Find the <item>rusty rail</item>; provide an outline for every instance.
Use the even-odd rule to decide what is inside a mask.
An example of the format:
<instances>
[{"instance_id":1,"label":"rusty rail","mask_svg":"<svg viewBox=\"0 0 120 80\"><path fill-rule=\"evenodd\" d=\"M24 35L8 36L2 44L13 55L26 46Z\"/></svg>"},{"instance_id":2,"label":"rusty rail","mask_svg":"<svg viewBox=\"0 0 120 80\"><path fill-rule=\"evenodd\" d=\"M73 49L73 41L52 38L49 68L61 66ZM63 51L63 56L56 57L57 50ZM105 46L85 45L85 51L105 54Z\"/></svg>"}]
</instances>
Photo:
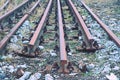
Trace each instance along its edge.
<instances>
[{"instance_id":1,"label":"rusty rail","mask_svg":"<svg viewBox=\"0 0 120 80\"><path fill-rule=\"evenodd\" d=\"M82 29L83 29L88 40L89 41L93 41L93 38L88 29L84 21L79 13L74 5L71 0L68 0L69 3L75 14L78 20L82 27Z\"/></svg>"},{"instance_id":2,"label":"rusty rail","mask_svg":"<svg viewBox=\"0 0 120 80\"><path fill-rule=\"evenodd\" d=\"M79 13L74 5L71 0L68 0L69 3L71 8L72 8L75 14L75 15L77 18L79 22L82 27L82 29L83 29L88 40L89 41L93 41L93 38L88 29L84 21Z\"/></svg>"},{"instance_id":3,"label":"rusty rail","mask_svg":"<svg viewBox=\"0 0 120 80\"><path fill-rule=\"evenodd\" d=\"M62 14L61 9L60 0L57 0L58 14L58 19L59 33L59 38L60 44L59 42L60 48L60 56L61 64L62 68L61 66L62 70L62 72L66 73L64 72L67 72L65 70L65 66L67 63L67 59L66 46L64 36L64 30L63 29L64 25L63 27Z\"/></svg>"},{"instance_id":4,"label":"rusty rail","mask_svg":"<svg viewBox=\"0 0 120 80\"><path fill-rule=\"evenodd\" d=\"M1 11L9 4L10 0L6 1L4 5L0 8L0 12Z\"/></svg>"},{"instance_id":5,"label":"rusty rail","mask_svg":"<svg viewBox=\"0 0 120 80\"><path fill-rule=\"evenodd\" d=\"M29 43L30 49L29 53L35 52L35 49L38 47L35 45L39 45L36 43L38 38L40 38L40 33L44 25L48 15L49 11L51 7L52 1L54 0L50 0L48 4L46 9L45 10L41 19L33 35Z\"/></svg>"},{"instance_id":6,"label":"rusty rail","mask_svg":"<svg viewBox=\"0 0 120 80\"><path fill-rule=\"evenodd\" d=\"M36 10L35 9L40 2L40 0L38 0L34 6L33 6L29 12L29 13L25 14L20 20L10 31L10 33L5 36L0 42L0 51L1 53L3 49L4 50L3 48L5 47L7 43L10 39L11 37L17 30L24 22L29 16L29 14L32 14L30 13L34 11L32 10Z\"/></svg>"},{"instance_id":7,"label":"rusty rail","mask_svg":"<svg viewBox=\"0 0 120 80\"><path fill-rule=\"evenodd\" d=\"M68 4L70 8L73 12L74 13L77 20L78 20L79 26L80 24L83 30L83 33L86 37L85 36L86 40L84 39L82 46L80 50L82 50L82 47L84 50L93 51L99 48L100 47L95 47L97 44L98 46L97 42L95 46L93 46L94 42L94 40L86 25L83 19L82 18L82 17L79 13L71 0L67 0L68 2Z\"/></svg>"},{"instance_id":8,"label":"rusty rail","mask_svg":"<svg viewBox=\"0 0 120 80\"><path fill-rule=\"evenodd\" d=\"M13 13L17 10L21 8L21 7L29 2L29 0L27 0L25 1L12 10L1 16L0 17L0 21L1 21Z\"/></svg>"},{"instance_id":9,"label":"rusty rail","mask_svg":"<svg viewBox=\"0 0 120 80\"><path fill-rule=\"evenodd\" d=\"M118 37L109 29L108 29L107 25L102 22L92 11L85 3L81 0L81 2L83 5L88 11L96 20L106 32L113 40L118 46L119 48L120 46L120 39L118 39Z\"/></svg>"}]
</instances>

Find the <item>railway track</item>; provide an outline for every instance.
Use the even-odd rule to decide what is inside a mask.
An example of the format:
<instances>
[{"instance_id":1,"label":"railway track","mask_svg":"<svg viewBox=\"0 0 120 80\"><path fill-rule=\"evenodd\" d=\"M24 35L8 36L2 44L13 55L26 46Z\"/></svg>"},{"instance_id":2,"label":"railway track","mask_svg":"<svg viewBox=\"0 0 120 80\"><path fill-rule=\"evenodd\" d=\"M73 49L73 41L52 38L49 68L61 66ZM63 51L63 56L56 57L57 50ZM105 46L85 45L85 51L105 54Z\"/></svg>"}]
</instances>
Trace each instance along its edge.
<instances>
[{"instance_id":1,"label":"railway track","mask_svg":"<svg viewBox=\"0 0 120 80\"><path fill-rule=\"evenodd\" d=\"M49 63L52 65L50 70L54 69L55 70L62 73L78 72L83 71L81 72L86 72L87 70L85 65L83 65L81 69L78 69L76 65L74 63L70 58L70 53L74 53L83 52L83 51L88 52L88 53L93 51L94 52L97 50L104 48L100 46L101 44L95 39L94 38L95 35L92 32L92 27L88 26L88 23L86 19L83 18L84 14L81 14L81 9L79 12L78 8L79 9L76 5L77 3L71 1L73 0L65 0L67 1L61 0L46 0L46 3L42 4L44 1L43 2L39 0L34 4L34 5L30 10L29 8L29 12L25 14L24 15L20 20L19 18L19 22L15 24L15 25L11 30L0 42L0 52L4 53L7 52L11 52L9 51L11 50L6 50L6 47L9 48L10 44L15 44L19 45L20 49L14 50L11 51L18 55L32 58L37 57L39 58L42 53L41 46L44 46L45 49L44 52L48 52L57 53L55 54L60 56L54 59L56 59L57 60L52 62L54 63ZM90 17L95 18L96 22L100 25L116 44L120 47L120 40L116 37L112 31L108 29L104 23L95 15L83 1L80 1L81 5L79 5L80 7L85 9L90 13ZM22 36L20 39L20 43L18 42L18 38L16 42L10 42L11 39L16 39L12 36L18 36L18 33L22 35ZM5 17L6 17L18 10L19 7L5 14ZM24 32L24 35L20 29L22 30L25 28L23 27L27 28ZM2 20L5 18L3 17L1 17L0 20ZM28 25L24 26L23 26L26 22L27 24ZM26 2L22 4L24 4L28 2L27 0ZM30 26L30 23L32 23L32 26ZM39 16L36 16L36 14L38 15L39 13ZM40 10L41 12L38 11Z\"/></svg>"},{"instance_id":2,"label":"railway track","mask_svg":"<svg viewBox=\"0 0 120 80\"><path fill-rule=\"evenodd\" d=\"M17 6L17 7L10 11L1 16L0 17L0 33L1 31L0 36L0 41L10 30L19 20L23 15L23 13L24 15L26 11L27 13L27 8L25 12L24 8L27 6L25 5L29 3L29 1L26 1L21 4ZM32 2L31 5L30 4L28 8L33 5ZM18 14L17 12L18 10Z\"/></svg>"},{"instance_id":3,"label":"railway track","mask_svg":"<svg viewBox=\"0 0 120 80\"><path fill-rule=\"evenodd\" d=\"M6 36L2 39L0 43L2 44L0 45L1 47L0 51L1 49L1 52L6 45L12 36L12 35L16 34L15 33L18 29L24 22L34 10L36 7L37 5L38 7L39 2L35 2L37 3L31 8L29 12L25 14L15 26L11 29L10 33L6 34L8 35Z\"/></svg>"}]
</instances>

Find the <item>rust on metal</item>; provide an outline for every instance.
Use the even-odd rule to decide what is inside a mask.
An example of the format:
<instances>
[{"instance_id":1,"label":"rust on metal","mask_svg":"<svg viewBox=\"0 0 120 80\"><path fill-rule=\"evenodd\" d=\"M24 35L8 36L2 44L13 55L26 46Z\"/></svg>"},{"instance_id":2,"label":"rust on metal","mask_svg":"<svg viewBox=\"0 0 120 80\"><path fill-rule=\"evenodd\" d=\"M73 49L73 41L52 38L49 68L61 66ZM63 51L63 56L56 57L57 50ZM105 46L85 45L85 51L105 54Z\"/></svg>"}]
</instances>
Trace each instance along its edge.
<instances>
[{"instance_id":1,"label":"rust on metal","mask_svg":"<svg viewBox=\"0 0 120 80\"><path fill-rule=\"evenodd\" d=\"M38 26L31 39L29 43L29 45L34 46L38 38L39 34L41 30L44 25L46 19L51 6L52 2L52 0L50 0L46 9L45 12L44 12L39 24L38 25Z\"/></svg>"},{"instance_id":2,"label":"rust on metal","mask_svg":"<svg viewBox=\"0 0 120 80\"><path fill-rule=\"evenodd\" d=\"M96 20L107 33L113 40L118 46L119 48L120 46L120 39L109 29L108 29L107 25L102 22L92 11L85 3L81 0L81 2L83 5L89 12Z\"/></svg>"},{"instance_id":3,"label":"rust on metal","mask_svg":"<svg viewBox=\"0 0 120 80\"><path fill-rule=\"evenodd\" d=\"M34 6L33 6L29 12L30 15L32 12L33 12L40 2L40 0L38 0Z\"/></svg>"},{"instance_id":4,"label":"rust on metal","mask_svg":"<svg viewBox=\"0 0 120 80\"><path fill-rule=\"evenodd\" d=\"M95 40L93 38L90 32L88 29L83 19L82 19L82 17L77 10L73 3L71 0L68 0L68 4L71 9L75 15L75 16L78 21L79 25L81 25L82 28L83 30L83 33L85 34L86 37L85 38L82 44L81 47L76 47L76 49L81 51L94 51L98 49L101 49L101 47L98 46L96 46L97 43L96 44L94 44ZM93 44L94 44L94 45ZM94 46L95 45L95 46Z\"/></svg>"},{"instance_id":5,"label":"rust on metal","mask_svg":"<svg viewBox=\"0 0 120 80\"><path fill-rule=\"evenodd\" d=\"M12 14L12 13L20 8L24 5L30 1L28 0L25 1L21 4L12 10L1 16L0 17L0 21Z\"/></svg>"},{"instance_id":6,"label":"rust on metal","mask_svg":"<svg viewBox=\"0 0 120 80\"><path fill-rule=\"evenodd\" d=\"M26 19L28 16L28 14L25 14L19 22L11 29L10 33L5 36L0 42L0 49L2 49L6 44L11 37L22 24Z\"/></svg>"},{"instance_id":7,"label":"rust on metal","mask_svg":"<svg viewBox=\"0 0 120 80\"><path fill-rule=\"evenodd\" d=\"M59 23L58 21L59 25L58 23L59 27L59 32L60 46L60 54L61 62L64 63L62 64L67 63L67 57L65 45L64 33L63 28L62 16L61 11L61 7L60 2L61 1L57 0L58 4L58 19Z\"/></svg>"},{"instance_id":8,"label":"rust on metal","mask_svg":"<svg viewBox=\"0 0 120 80\"><path fill-rule=\"evenodd\" d=\"M67 60L66 46L64 36L64 28L63 30L64 25L63 27L62 14L61 9L60 0L57 0L58 14L58 19L59 33L59 38L60 44L59 42L60 48L60 58L61 62L60 60L61 66L61 70L59 71L65 73L68 72L66 68Z\"/></svg>"},{"instance_id":9,"label":"rust on metal","mask_svg":"<svg viewBox=\"0 0 120 80\"><path fill-rule=\"evenodd\" d=\"M73 10L78 20L82 27L82 29L83 29L88 40L89 41L91 41L89 42L93 41L93 38L88 29L84 21L79 13L74 5L71 0L68 0L68 1L71 6L71 7Z\"/></svg>"},{"instance_id":10,"label":"rust on metal","mask_svg":"<svg viewBox=\"0 0 120 80\"><path fill-rule=\"evenodd\" d=\"M11 37L17 30L24 22L29 16L29 15L36 7L38 5L40 1L38 0L38 1L31 9L28 14L25 14L20 20L10 31L10 33L5 36L0 42L0 50L2 50L7 43Z\"/></svg>"}]
</instances>

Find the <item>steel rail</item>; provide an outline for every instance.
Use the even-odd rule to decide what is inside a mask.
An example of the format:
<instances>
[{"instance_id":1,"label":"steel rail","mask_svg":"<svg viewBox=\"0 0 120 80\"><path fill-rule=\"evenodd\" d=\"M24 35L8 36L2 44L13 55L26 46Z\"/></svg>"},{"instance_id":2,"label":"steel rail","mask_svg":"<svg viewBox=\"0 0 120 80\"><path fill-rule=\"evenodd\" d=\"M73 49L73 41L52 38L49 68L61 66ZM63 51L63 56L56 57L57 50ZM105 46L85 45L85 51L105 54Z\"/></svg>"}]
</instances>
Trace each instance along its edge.
<instances>
[{"instance_id":1,"label":"steel rail","mask_svg":"<svg viewBox=\"0 0 120 80\"><path fill-rule=\"evenodd\" d=\"M13 13L24 5L28 3L30 1L28 0L25 1L12 10L8 12L1 16L0 17L0 21L1 21Z\"/></svg>"},{"instance_id":2,"label":"steel rail","mask_svg":"<svg viewBox=\"0 0 120 80\"><path fill-rule=\"evenodd\" d=\"M48 15L51 5L53 0L49 0L49 2L46 9L45 10L41 19L32 37L29 43L30 47L30 48L34 49L36 49L35 43L36 45L37 40L39 37L39 35L44 25ZM35 48L33 48L33 47L34 47Z\"/></svg>"},{"instance_id":3,"label":"steel rail","mask_svg":"<svg viewBox=\"0 0 120 80\"><path fill-rule=\"evenodd\" d=\"M58 12L58 19L59 33L59 38L60 44L59 42L60 48L60 52L61 64L63 64L63 65L67 63L67 57L66 50L66 46L64 36L64 28L63 30L64 25L63 27L62 14L61 9L60 0L57 0Z\"/></svg>"},{"instance_id":4,"label":"steel rail","mask_svg":"<svg viewBox=\"0 0 120 80\"><path fill-rule=\"evenodd\" d=\"M106 32L113 40L117 45L119 48L120 46L120 39L107 27L107 25L102 22L98 17L99 16L96 16L88 6L81 0L81 2L83 5L88 11L96 20Z\"/></svg>"},{"instance_id":5,"label":"steel rail","mask_svg":"<svg viewBox=\"0 0 120 80\"><path fill-rule=\"evenodd\" d=\"M0 51L2 51L2 50L5 46L12 36L17 30L24 22L30 15L35 9L40 2L40 0L38 0L35 5L31 8L29 12L24 15L20 20L10 31L10 33L5 36L0 42Z\"/></svg>"},{"instance_id":6,"label":"steel rail","mask_svg":"<svg viewBox=\"0 0 120 80\"><path fill-rule=\"evenodd\" d=\"M94 40L86 25L83 19L82 18L82 17L79 13L71 0L68 0L69 3L75 14L78 20L78 21L80 24L86 36L88 41L91 42Z\"/></svg>"}]
</instances>

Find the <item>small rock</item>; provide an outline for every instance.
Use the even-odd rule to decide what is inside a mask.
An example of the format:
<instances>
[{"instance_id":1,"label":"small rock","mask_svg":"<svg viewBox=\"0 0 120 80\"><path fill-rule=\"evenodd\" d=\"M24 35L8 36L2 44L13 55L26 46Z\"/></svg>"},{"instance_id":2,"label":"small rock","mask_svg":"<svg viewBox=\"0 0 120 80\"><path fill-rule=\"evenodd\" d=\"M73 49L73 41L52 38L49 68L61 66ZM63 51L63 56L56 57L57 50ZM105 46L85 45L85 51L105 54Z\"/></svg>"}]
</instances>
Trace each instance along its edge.
<instances>
[{"instance_id":1,"label":"small rock","mask_svg":"<svg viewBox=\"0 0 120 80\"><path fill-rule=\"evenodd\" d=\"M25 44L28 44L30 42L26 40L21 43Z\"/></svg>"},{"instance_id":2,"label":"small rock","mask_svg":"<svg viewBox=\"0 0 120 80\"><path fill-rule=\"evenodd\" d=\"M45 76L45 80L54 80L54 79L50 74L46 74Z\"/></svg>"},{"instance_id":3,"label":"small rock","mask_svg":"<svg viewBox=\"0 0 120 80\"><path fill-rule=\"evenodd\" d=\"M8 44L7 49L10 51L8 52L15 51L22 49L20 48L22 47L14 43L9 43L11 44Z\"/></svg>"},{"instance_id":4,"label":"small rock","mask_svg":"<svg viewBox=\"0 0 120 80\"><path fill-rule=\"evenodd\" d=\"M84 57L83 61L89 61L89 59L85 58Z\"/></svg>"},{"instance_id":5,"label":"small rock","mask_svg":"<svg viewBox=\"0 0 120 80\"><path fill-rule=\"evenodd\" d=\"M110 73L110 75L106 75L107 79L112 80L119 80L115 74L114 73Z\"/></svg>"},{"instance_id":6,"label":"small rock","mask_svg":"<svg viewBox=\"0 0 120 80\"><path fill-rule=\"evenodd\" d=\"M110 52L109 54L114 55L114 54L118 54L120 52L116 51L112 51L114 52Z\"/></svg>"},{"instance_id":7,"label":"small rock","mask_svg":"<svg viewBox=\"0 0 120 80\"><path fill-rule=\"evenodd\" d=\"M51 56L56 57L58 55L53 51L51 49L50 54Z\"/></svg>"},{"instance_id":8,"label":"small rock","mask_svg":"<svg viewBox=\"0 0 120 80\"><path fill-rule=\"evenodd\" d=\"M112 69L116 71L120 69L120 67L116 66Z\"/></svg>"},{"instance_id":9,"label":"small rock","mask_svg":"<svg viewBox=\"0 0 120 80\"><path fill-rule=\"evenodd\" d=\"M28 79L29 75L30 77L31 72L25 72L23 76L16 80L24 80Z\"/></svg>"},{"instance_id":10,"label":"small rock","mask_svg":"<svg viewBox=\"0 0 120 80\"><path fill-rule=\"evenodd\" d=\"M39 46L39 49L42 50L45 48L43 46Z\"/></svg>"},{"instance_id":11,"label":"small rock","mask_svg":"<svg viewBox=\"0 0 120 80\"><path fill-rule=\"evenodd\" d=\"M80 37L79 35L79 41L83 40L82 39L81 35Z\"/></svg>"},{"instance_id":12,"label":"small rock","mask_svg":"<svg viewBox=\"0 0 120 80\"><path fill-rule=\"evenodd\" d=\"M26 27L24 26L29 26L30 24L28 20L26 20L23 24L22 26Z\"/></svg>"},{"instance_id":13,"label":"small rock","mask_svg":"<svg viewBox=\"0 0 120 80\"><path fill-rule=\"evenodd\" d=\"M78 74L79 73L71 73L68 75L73 76L74 76Z\"/></svg>"},{"instance_id":14,"label":"small rock","mask_svg":"<svg viewBox=\"0 0 120 80\"><path fill-rule=\"evenodd\" d=\"M25 64L23 65L19 65L16 67L21 68L27 68L27 65Z\"/></svg>"},{"instance_id":15,"label":"small rock","mask_svg":"<svg viewBox=\"0 0 120 80\"><path fill-rule=\"evenodd\" d=\"M15 75L16 75L17 78L21 78L19 77L23 76L24 72L22 68L18 68Z\"/></svg>"},{"instance_id":16,"label":"small rock","mask_svg":"<svg viewBox=\"0 0 120 80\"><path fill-rule=\"evenodd\" d=\"M28 80L36 80L40 79L41 75L40 73L35 73L35 74L31 76Z\"/></svg>"},{"instance_id":17,"label":"small rock","mask_svg":"<svg viewBox=\"0 0 120 80\"><path fill-rule=\"evenodd\" d=\"M69 52L68 55L72 56L72 52Z\"/></svg>"},{"instance_id":18,"label":"small rock","mask_svg":"<svg viewBox=\"0 0 120 80\"><path fill-rule=\"evenodd\" d=\"M50 52L51 56L56 57L58 55L55 53L51 53Z\"/></svg>"},{"instance_id":19,"label":"small rock","mask_svg":"<svg viewBox=\"0 0 120 80\"><path fill-rule=\"evenodd\" d=\"M92 64L87 65L87 69L91 70L92 69L96 66L95 65L91 63Z\"/></svg>"},{"instance_id":20,"label":"small rock","mask_svg":"<svg viewBox=\"0 0 120 80\"><path fill-rule=\"evenodd\" d=\"M4 73L0 73L0 80L4 80L4 79L6 76L6 74Z\"/></svg>"},{"instance_id":21,"label":"small rock","mask_svg":"<svg viewBox=\"0 0 120 80\"><path fill-rule=\"evenodd\" d=\"M54 75L54 78L59 78L59 76L58 75Z\"/></svg>"},{"instance_id":22,"label":"small rock","mask_svg":"<svg viewBox=\"0 0 120 80\"><path fill-rule=\"evenodd\" d=\"M102 72L103 73L108 73L112 70L111 69L109 66L105 66L105 67Z\"/></svg>"},{"instance_id":23,"label":"small rock","mask_svg":"<svg viewBox=\"0 0 120 80\"><path fill-rule=\"evenodd\" d=\"M83 72L87 72L88 70L86 66L87 65L82 62L84 61L79 61L78 66L79 64L79 69Z\"/></svg>"},{"instance_id":24,"label":"small rock","mask_svg":"<svg viewBox=\"0 0 120 80\"><path fill-rule=\"evenodd\" d=\"M9 61L13 58L11 54L10 55L4 56L3 55L1 59L4 60Z\"/></svg>"},{"instance_id":25,"label":"small rock","mask_svg":"<svg viewBox=\"0 0 120 80\"><path fill-rule=\"evenodd\" d=\"M18 39L22 39L23 36L20 34L18 34Z\"/></svg>"},{"instance_id":26,"label":"small rock","mask_svg":"<svg viewBox=\"0 0 120 80\"><path fill-rule=\"evenodd\" d=\"M6 68L8 68L10 73L13 73L15 70L14 66L11 65Z\"/></svg>"},{"instance_id":27,"label":"small rock","mask_svg":"<svg viewBox=\"0 0 120 80\"><path fill-rule=\"evenodd\" d=\"M15 43L18 41L16 34L15 36L14 34L13 38L10 39L10 42Z\"/></svg>"},{"instance_id":28,"label":"small rock","mask_svg":"<svg viewBox=\"0 0 120 80\"><path fill-rule=\"evenodd\" d=\"M83 20L85 21L86 20L86 16L82 16Z\"/></svg>"}]
</instances>

